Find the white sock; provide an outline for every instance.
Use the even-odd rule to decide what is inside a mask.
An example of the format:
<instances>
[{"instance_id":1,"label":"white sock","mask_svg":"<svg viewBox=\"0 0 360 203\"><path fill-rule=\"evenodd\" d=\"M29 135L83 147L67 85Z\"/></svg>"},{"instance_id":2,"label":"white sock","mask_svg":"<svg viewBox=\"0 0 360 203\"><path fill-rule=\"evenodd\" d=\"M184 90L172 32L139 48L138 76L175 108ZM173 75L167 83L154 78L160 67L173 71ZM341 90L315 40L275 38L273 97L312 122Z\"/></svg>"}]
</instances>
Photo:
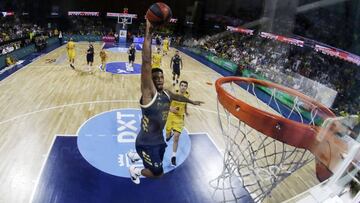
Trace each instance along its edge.
<instances>
[{"instance_id":1,"label":"white sock","mask_svg":"<svg viewBox=\"0 0 360 203\"><path fill-rule=\"evenodd\" d=\"M135 167L134 171L136 175L141 176L141 172L143 168Z\"/></svg>"},{"instance_id":2,"label":"white sock","mask_svg":"<svg viewBox=\"0 0 360 203\"><path fill-rule=\"evenodd\" d=\"M176 152L173 152L172 155L172 157L176 157Z\"/></svg>"}]
</instances>

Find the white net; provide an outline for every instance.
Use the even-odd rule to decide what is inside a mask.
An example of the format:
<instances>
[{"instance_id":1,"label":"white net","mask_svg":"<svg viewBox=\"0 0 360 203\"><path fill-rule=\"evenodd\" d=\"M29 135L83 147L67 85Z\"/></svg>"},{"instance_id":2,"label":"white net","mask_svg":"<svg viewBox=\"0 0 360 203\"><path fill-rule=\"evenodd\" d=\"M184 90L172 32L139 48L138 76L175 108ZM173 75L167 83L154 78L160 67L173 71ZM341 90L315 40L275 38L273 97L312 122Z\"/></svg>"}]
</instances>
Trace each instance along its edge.
<instances>
[{"instance_id":1,"label":"white net","mask_svg":"<svg viewBox=\"0 0 360 203\"><path fill-rule=\"evenodd\" d=\"M312 160L314 157L309 151L291 146L264 135L252 128L231 114L218 102L218 119L225 141L225 151L223 159L223 169L221 174L215 179L209 182L214 189L213 198L218 202L246 202L250 201L259 202L263 201L279 183L298 169ZM306 103L297 97L289 97L294 103L290 106L285 106L277 100L285 93L275 88L268 88L267 93L259 89L255 83L248 84L236 82L222 84L222 87L233 96L240 99L250 105L259 109L296 120L296 121L310 125L315 125L318 112L316 108L310 110ZM309 113L308 118L304 118L303 114L306 107ZM241 111L240 107L237 111Z\"/></svg>"}]
</instances>

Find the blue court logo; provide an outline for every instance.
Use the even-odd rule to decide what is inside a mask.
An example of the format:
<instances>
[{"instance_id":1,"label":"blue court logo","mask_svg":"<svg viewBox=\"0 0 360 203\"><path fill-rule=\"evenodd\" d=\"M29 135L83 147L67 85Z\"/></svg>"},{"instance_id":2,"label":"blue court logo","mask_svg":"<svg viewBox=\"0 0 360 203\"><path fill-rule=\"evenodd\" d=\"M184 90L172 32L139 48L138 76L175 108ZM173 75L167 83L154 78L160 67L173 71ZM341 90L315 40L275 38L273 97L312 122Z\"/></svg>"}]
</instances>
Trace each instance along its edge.
<instances>
[{"instance_id":1,"label":"blue court logo","mask_svg":"<svg viewBox=\"0 0 360 203\"><path fill-rule=\"evenodd\" d=\"M86 121L79 129L77 133L78 136L77 143L79 150L82 155L91 165L104 172L113 175L123 177L129 177L128 168L132 164L126 155L128 151L135 151L135 140L137 135L140 130L141 116L141 109L132 109L120 109L102 113L95 116ZM191 146L191 142L187 131L184 129L181 135L177 152L177 162L178 166L182 164L190 153ZM164 172L166 173L174 169L170 162L172 151L172 140L166 144L168 144L164 157L163 164ZM143 166L141 161L135 163L134 165Z\"/></svg>"},{"instance_id":2,"label":"blue court logo","mask_svg":"<svg viewBox=\"0 0 360 203\"><path fill-rule=\"evenodd\" d=\"M106 72L109 72L113 74L140 74L141 72L141 65L139 64L135 64L134 62L134 66L131 68L128 63L124 62L111 62L106 64Z\"/></svg>"}]
</instances>

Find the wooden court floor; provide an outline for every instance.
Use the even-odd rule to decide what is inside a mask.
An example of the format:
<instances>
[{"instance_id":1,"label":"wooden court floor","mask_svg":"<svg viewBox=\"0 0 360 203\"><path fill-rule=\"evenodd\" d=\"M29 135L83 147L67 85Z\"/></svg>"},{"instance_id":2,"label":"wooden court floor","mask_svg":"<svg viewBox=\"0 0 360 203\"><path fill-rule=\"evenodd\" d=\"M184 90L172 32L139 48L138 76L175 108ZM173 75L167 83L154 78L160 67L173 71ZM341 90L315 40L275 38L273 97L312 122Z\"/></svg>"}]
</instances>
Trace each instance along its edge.
<instances>
[{"instance_id":1,"label":"wooden court floor","mask_svg":"<svg viewBox=\"0 0 360 203\"><path fill-rule=\"evenodd\" d=\"M78 70L74 71L69 66L64 45L36 60L7 78L0 82L0 183L0 202L29 202L39 176L48 151L56 134L67 134L72 135L76 133L81 124L91 117L102 112L120 108L139 108L140 88L140 75L123 75L100 72L98 68L100 64L99 53L103 44L98 43L94 44L95 52L95 62L93 66L94 74L83 71L86 67L86 50L89 44L85 43L76 43L76 57L75 66ZM192 99L205 101L204 105L197 107L189 105L189 115L185 120L185 125L189 132L207 132L221 149L224 149L221 132L217 118L217 97L214 86L207 83L213 83L222 76L206 66L182 53L184 68L181 73L181 79L189 81L189 90ZM280 202L306 190L310 187L318 183L314 174L314 163L312 162L294 174L276 188L267 202ZM165 88L172 89L171 81L170 59L174 52L173 48L169 54L163 58L163 66L165 77ZM115 53L107 51L108 55L108 62L115 61L122 61L127 62L127 53ZM137 52L135 63L141 64L141 53Z\"/></svg>"}]
</instances>

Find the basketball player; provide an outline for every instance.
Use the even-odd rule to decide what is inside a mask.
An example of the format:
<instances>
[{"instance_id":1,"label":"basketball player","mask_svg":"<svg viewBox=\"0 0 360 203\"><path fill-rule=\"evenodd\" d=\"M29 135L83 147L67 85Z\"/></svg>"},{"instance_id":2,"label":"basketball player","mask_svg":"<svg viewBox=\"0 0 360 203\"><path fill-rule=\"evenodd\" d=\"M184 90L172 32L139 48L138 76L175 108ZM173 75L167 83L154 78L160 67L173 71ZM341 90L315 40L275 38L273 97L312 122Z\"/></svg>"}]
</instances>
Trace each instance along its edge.
<instances>
[{"instance_id":1,"label":"basketball player","mask_svg":"<svg viewBox=\"0 0 360 203\"><path fill-rule=\"evenodd\" d=\"M87 63L88 67L89 65L91 66L93 65L94 57L94 49L92 44L90 42L89 44L89 48L88 48L86 57L87 59ZM91 69L90 70L91 72Z\"/></svg>"},{"instance_id":2,"label":"basketball player","mask_svg":"<svg viewBox=\"0 0 360 203\"><path fill-rule=\"evenodd\" d=\"M151 67L151 23L147 20L145 31L145 37L143 45L142 56L141 81L141 91L142 95L140 100L140 104L142 111L141 129L137 136L135 145L137 153L133 152L129 152L127 155L132 162L142 159L144 168L140 168L133 165L128 168L131 176L131 180L136 184L140 184L140 175L151 178L160 178L163 174L163 168L162 164L163 158L165 152L166 144L163 137L163 131L169 110L171 100L176 100L190 103L195 105L199 105L204 102L190 100L183 96L171 92L163 88L164 82L164 77L162 69Z\"/></svg>"},{"instance_id":3,"label":"basketball player","mask_svg":"<svg viewBox=\"0 0 360 203\"><path fill-rule=\"evenodd\" d=\"M157 53L153 54L152 59L152 68L160 68L161 66L162 61L162 57L160 48L157 48Z\"/></svg>"},{"instance_id":4,"label":"basketball player","mask_svg":"<svg viewBox=\"0 0 360 203\"><path fill-rule=\"evenodd\" d=\"M176 50L175 54L172 58L170 64L170 69L172 66L173 82L173 86L178 83L178 80L180 76L180 69L184 68L183 67L182 60L179 54L179 52L180 51ZM176 81L175 79L176 76Z\"/></svg>"},{"instance_id":5,"label":"basketball player","mask_svg":"<svg viewBox=\"0 0 360 203\"><path fill-rule=\"evenodd\" d=\"M67 52L70 64L70 67L73 69L75 69L74 65L72 64L74 64L75 56L75 43L74 43L72 38L70 38L70 40L67 44L66 49L67 47Z\"/></svg>"},{"instance_id":6,"label":"basketball player","mask_svg":"<svg viewBox=\"0 0 360 203\"><path fill-rule=\"evenodd\" d=\"M169 50L169 39L167 37L162 41L163 47L163 56L167 55L167 53Z\"/></svg>"},{"instance_id":7,"label":"basketball player","mask_svg":"<svg viewBox=\"0 0 360 203\"><path fill-rule=\"evenodd\" d=\"M159 35L157 34L155 38L157 48L159 48L161 44L161 39Z\"/></svg>"},{"instance_id":8,"label":"basketball player","mask_svg":"<svg viewBox=\"0 0 360 203\"><path fill-rule=\"evenodd\" d=\"M135 46L134 44L131 44L128 50L129 60L128 66L126 67L127 71L133 72L134 71L133 66L135 59L135 55L136 51Z\"/></svg>"},{"instance_id":9,"label":"basketball player","mask_svg":"<svg viewBox=\"0 0 360 203\"><path fill-rule=\"evenodd\" d=\"M174 135L173 147L173 151L171 159L171 164L176 167L176 154L178 146L179 138L184 126L184 118L185 114L188 115L187 111L187 107L186 103L177 101L172 101L170 105L170 110L166 124L166 139L167 143ZM186 81L181 81L179 85L179 90L176 90L176 93L181 95L187 98L190 96L188 91L187 90L188 86L188 82Z\"/></svg>"},{"instance_id":10,"label":"basketball player","mask_svg":"<svg viewBox=\"0 0 360 203\"><path fill-rule=\"evenodd\" d=\"M105 51L104 48L100 51L101 64L100 69L100 70L105 71L106 71L106 62L107 56Z\"/></svg>"}]
</instances>

